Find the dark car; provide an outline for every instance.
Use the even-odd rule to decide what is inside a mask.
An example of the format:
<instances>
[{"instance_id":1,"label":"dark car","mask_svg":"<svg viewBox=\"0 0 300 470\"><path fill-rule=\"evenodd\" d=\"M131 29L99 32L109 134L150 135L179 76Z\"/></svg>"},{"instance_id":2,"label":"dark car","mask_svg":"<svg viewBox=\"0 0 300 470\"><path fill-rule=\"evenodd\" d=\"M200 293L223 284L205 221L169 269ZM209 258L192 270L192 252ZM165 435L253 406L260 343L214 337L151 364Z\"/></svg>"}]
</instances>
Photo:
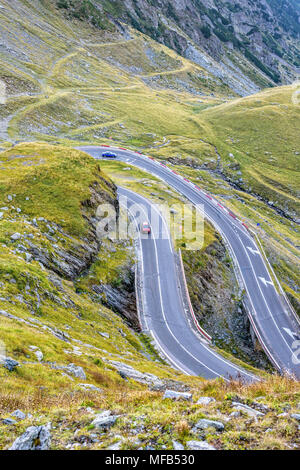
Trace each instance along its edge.
<instances>
[{"instance_id":1,"label":"dark car","mask_svg":"<svg viewBox=\"0 0 300 470\"><path fill-rule=\"evenodd\" d=\"M110 151L105 151L107 152L102 153L102 157L107 158L117 158L117 155L114 153Z\"/></svg>"}]
</instances>

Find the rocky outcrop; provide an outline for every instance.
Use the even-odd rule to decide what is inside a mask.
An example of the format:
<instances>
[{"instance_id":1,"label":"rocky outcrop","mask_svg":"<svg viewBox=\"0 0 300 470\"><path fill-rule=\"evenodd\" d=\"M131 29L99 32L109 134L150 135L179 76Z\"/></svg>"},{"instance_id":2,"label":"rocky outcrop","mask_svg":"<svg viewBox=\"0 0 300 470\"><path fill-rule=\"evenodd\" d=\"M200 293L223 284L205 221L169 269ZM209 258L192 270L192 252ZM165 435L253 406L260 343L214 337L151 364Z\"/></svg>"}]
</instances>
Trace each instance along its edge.
<instances>
[{"instance_id":1,"label":"rocky outcrop","mask_svg":"<svg viewBox=\"0 0 300 470\"><path fill-rule=\"evenodd\" d=\"M19 437L15 441L9 450L19 451L38 450L49 450L51 442L51 433L50 435L51 423L46 426L34 426L28 427L24 433Z\"/></svg>"},{"instance_id":2,"label":"rocky outcrop","mask_svg":"<svg viewBox=\"0 0 300 470\"><path fill-rule=\"evenodd\" d=\"M96 215L97 209L100 204L109 203L115 207L117 214L119 210L118 201L116 195L116 187L113 183L106 180L99 176L98 178L90 188L91 194L90 198L82 202L82 216L86 219L88 229L87 233L83 239L76 239L65 233L58 226L58 231L67 238L70 243L67 249L62 245L57 243L53 243L53 251L49 252L46 248L39 246L34 242L30 240L27 243L29 252L33 258L41 263L48 269L54 272L63 278L71 280L75 279L81 274L88 270L98 254L102 243L97 235L97 225L100 219ZM107 187L108 191L102 189L103 183ZM34 223L39 224L35 219Z\"/></svg>"},{"instance_id":3,"label":"rocky outcrop","mask_svg":"<svg viewBox=\"0 0 300 470\"><path fill-rule=\"evenodd\" d=\"M253 2L249 0L239 0L235 2L220 2L216 0L162 0L158 2L153 2L149 0L126 0L122 2L108 2L102 7L104 12L111 10L109 4L113 5L115 17L121 18L139 30L156 40L174 49L182 55L198 63L208 71L228 82L238 94L253 93L258 82L253 70L269 84L291 82L296 79L299 65L299 48L297 51L297 41L300 37L299 16L299 8L293 0L275 0L271 2L264 0ZM230 75L239 79L230 84ZM248 61L248 72L242 64ZM238 81L243 85L239 90ZM214 65L210 58L216 60Z\"/></svg>"},{"instance_id":4,"label":"rocky outcrop","mask_svg":"<svg viewBox=\"0 0 300 470\"><path fill-rule=\"evenodd\" d=\"M109 361L109 364L117 369L122 378L127 379L132 379L138 382L149 385L157 387L163 387L163 382L159 378L152 374L146 373L142 373L127 364L121 362L115 361Z\"/></svg>"},{"instance_id":5,"label":"rocky outcrop","mask_svg":"<svg viewBox=\"0 0 300 470\"><path fill-rule=\"evenodd\" d=\"M192 401L192 394L187 392L179 392L172 390L166 390L163 397L165 399L179 400Z\"/></svg>"},{"instance_id":6,"label":"rocky outcrop","mask_svg":"<svg viewBox=\"0 0 300 470\"><path fill-rule=\"evenodd\" d=\"M96 294L101 295L102 303L115 312L118 313L124 317L130 326L134 327L135 330L140 330L140 326L138 316L136 303L135 286L135 267L130 261L127 264L123 266L118 286L106 283L101 283L93 285L92 288Z\"/></svg>"},{"instance_id":7,"label":"rocky outcrop","mask_svg":"<svg viewBox=\"0 0 300 470\"><path fill-rule=\"evenodd\" d=\"M110 410L104 411L98 414L92 422L91 424L97 429L106 430L113 426L117 420L117 416L112 415Z\"/></svg>"}]
</instances>

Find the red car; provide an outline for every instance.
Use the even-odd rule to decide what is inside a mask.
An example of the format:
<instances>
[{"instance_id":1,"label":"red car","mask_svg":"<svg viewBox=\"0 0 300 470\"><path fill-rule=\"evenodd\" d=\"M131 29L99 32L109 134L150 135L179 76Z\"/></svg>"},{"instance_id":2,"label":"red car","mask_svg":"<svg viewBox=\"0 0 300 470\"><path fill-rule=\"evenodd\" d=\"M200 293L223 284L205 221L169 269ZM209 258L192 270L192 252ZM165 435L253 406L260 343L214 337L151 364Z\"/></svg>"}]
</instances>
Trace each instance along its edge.
<instances>
[{"instance_id":1,"label":"red car","mask_svg":"<svg viewBox=\"0 0 300 470\"><path fill-rule=\"evenodd\" d=\"M143 222L142 226L141 227L141 233L146 234L150 234L151 232L151 228L149 223L147 222Z\"/></svg>"}]
</instances>

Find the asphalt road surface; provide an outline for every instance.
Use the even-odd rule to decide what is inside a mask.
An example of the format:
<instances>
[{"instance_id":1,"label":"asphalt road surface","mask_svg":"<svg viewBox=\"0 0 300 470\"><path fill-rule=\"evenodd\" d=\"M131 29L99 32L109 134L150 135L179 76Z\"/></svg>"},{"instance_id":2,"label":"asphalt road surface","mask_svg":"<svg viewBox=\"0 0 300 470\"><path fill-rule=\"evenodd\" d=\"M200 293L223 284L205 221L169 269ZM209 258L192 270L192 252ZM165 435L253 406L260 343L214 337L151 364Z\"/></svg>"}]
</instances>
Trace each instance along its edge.
<instances>
[{"instance_id":1,"label":"asphalt road surface","mask_svg":"<svg viewBox=\"0 0 300 470\"><path fill-rule=\"evenodd\" d=\"M150 217L153 213L153 207L150 201L133 192L123 188L118 188L119 196L127 197L127 209L136 223L136 229L139 241L141 256L141 265L143 316L143 321L155 340L157 345L170 362L178 369L185 373L202 376L208 378L213 378L221 376L227 379L241 377L246 381L255 380L253 375L229 362L217 354L194 333L189 324L185 311L176 269L175 258L169 232L164 220L158 210L155 217ZM151 228L151 234L141 234L140 227L144 221L149 221Z\"/></svg>"},{"instance_id":2,"label":"asphalt road surface","mask_svg":"<svg viewBox=\"0 0 300 470\"><path fill-rule=\"evenodd\" d=\"M253 237L239 219L210 195L163 164L143 155L123 149L111 148L120 160L137 167L158 177L195 204L203 204L206 217L210 220L225 240L238 269L238 274L247 294L249 309L248 315L258 340L275 367L282 373L289 374L300 380L300 327L284 299L276 290L263 257ZM152 331L158 343L162 342L161 347L166 346L171 354L170 359L188 373L209 377L224 376L235 376L241 373L239 369L211 351L208 347L203 345L184 321L182 303L176 294L175 283L172 289L173 295L170 294L169 286L173 277L174 255L172 260L172 253L163 246L158 257L160 282L156 286L157 293L148 304L148 316L151 320L153 327ZM146 241L150 247L143 245L143 259L156 259L155 240ZM102 152L107 151L107 147L90 147L79 147L95 158L101 158ZM159 240L156 244L156 250L161 242L167 245L168 240ZM172 335L177 324L175 338ZM139 196L131 194L131 199ZM172 320L176 311L176 321ZM148 269L156 269L153 265ZM247 373L245 378L251 379ZM163 304L159 304L159 298ZM172 282L176 283L175 277Z\"/></svg>"}]
</instances>

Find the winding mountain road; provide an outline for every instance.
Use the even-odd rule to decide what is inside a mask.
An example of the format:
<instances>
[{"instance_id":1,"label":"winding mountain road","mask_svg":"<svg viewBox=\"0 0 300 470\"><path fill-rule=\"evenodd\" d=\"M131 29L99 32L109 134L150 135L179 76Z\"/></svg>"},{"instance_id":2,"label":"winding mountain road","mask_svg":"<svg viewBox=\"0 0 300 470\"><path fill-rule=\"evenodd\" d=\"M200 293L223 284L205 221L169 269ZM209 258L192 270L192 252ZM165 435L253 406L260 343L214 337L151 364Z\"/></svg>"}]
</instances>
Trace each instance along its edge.
<instances>
[{"instance_id":1,"label":"winding mountain road","mask_svg":"<svg viewBox=\"0 0 300 470\"><path fill-rule=\"evenodd\" d=\"M269 358L280 373L291 375L300 380L300 330L299 325L284 298L278 293L270 275L263 256L255 241L244 224L224 206L200 188L165 165L147 156L131 151L112 147L111 150L115 152L120 160L137 167L161 179L195 204L203 204L205 214L222 236L230 251L237 270L236 273L247 294L248 315L252 326L259 341ZM149 265L149 272L160 281L149 288L153 294L148 304L147 318L151 319L151 328L156 340L171 353L170 361L186 372L207 377L243 375L247 380L253 380L253 376L226 361L201 342L184 321L184 314L179 296L175 295L168 298L170 282L176 283L176 276L173 271L171 245L166 249L167 240L155 240L151 239L142 241L143 258ZM103 151L107 150L107 146L97 147L88 146L78 148L98 159ZM131 192L130 196L131 202L141 197ZM150 295L147 291L147 277L143 295ZM173 283L172 292L178 292ZM152 263L156 258L156 266ZM176 333L173 338L175 324Z\"/></svg>"},{"instance_id":2,"label":"winding mountain road","mask_svg":"<svg viewBox=\"0 0 300 470\"><path fill-rule=\"evenodd\" d=\"M149 200L125 188L118 188L119 198L126 197L128 211L136 225L140 247L141 271L141 279L142 287L141 291L143 308L141 312L143 325L151 334L155 340L156 344L166 358L179 370L187 374L200 376L208 378L224 377L226 381L232 378L241 378L245 381L252 381L256 379L253 375L223 358L210 348L192 329L187 318L176 268L174 252L168 228L162 216ZM151 235L142 235L139 228L143 220L151 221ZM152 216L155 209L157 213Z\"/></svg>"}]
</instances>

